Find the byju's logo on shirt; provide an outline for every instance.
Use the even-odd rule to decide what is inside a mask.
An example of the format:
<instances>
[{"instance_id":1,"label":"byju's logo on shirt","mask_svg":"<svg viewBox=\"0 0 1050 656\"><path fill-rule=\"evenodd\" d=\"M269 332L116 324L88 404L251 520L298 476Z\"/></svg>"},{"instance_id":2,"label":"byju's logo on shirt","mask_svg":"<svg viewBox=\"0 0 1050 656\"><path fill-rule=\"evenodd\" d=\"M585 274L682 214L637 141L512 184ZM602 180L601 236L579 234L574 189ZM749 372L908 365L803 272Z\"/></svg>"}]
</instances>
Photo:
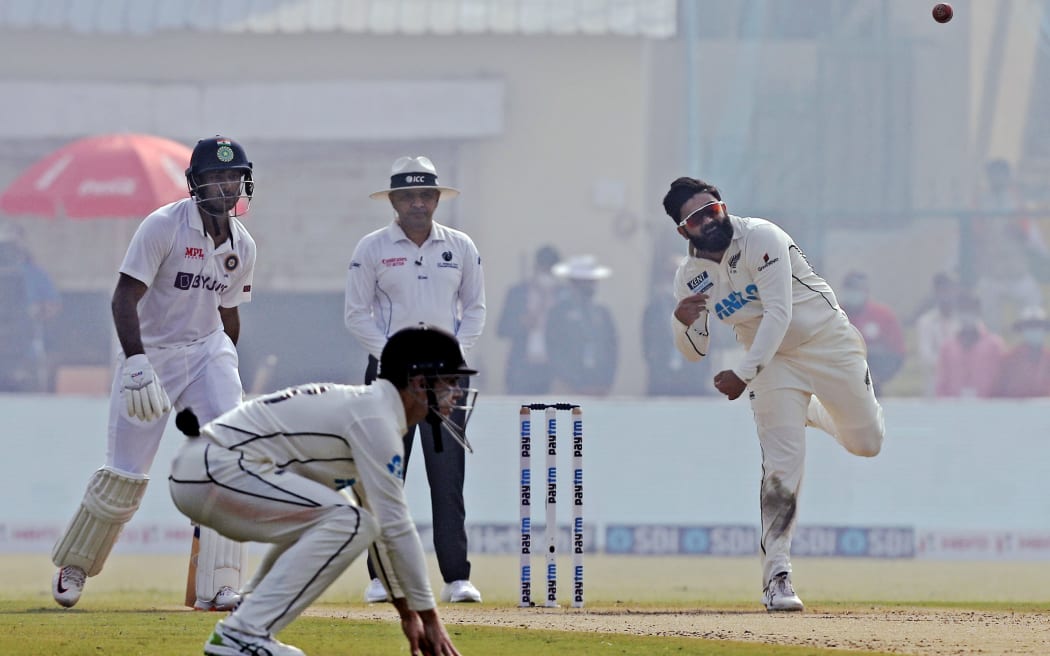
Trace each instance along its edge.
<instances>
[{"instance_id":1,"label":"byju's logo on shirt","mask_svg":"<svg viewBox=\"0 0 1050 656\"><path fill-rule=\"evenodd\" d=\"M188 290L192 288L201 288L210 291L214 291L220 294L226 290L228 286L209 276L196 275L185 272L177 272L174 282L174 287L181 290Z\"/></svg>"}]
</instances>

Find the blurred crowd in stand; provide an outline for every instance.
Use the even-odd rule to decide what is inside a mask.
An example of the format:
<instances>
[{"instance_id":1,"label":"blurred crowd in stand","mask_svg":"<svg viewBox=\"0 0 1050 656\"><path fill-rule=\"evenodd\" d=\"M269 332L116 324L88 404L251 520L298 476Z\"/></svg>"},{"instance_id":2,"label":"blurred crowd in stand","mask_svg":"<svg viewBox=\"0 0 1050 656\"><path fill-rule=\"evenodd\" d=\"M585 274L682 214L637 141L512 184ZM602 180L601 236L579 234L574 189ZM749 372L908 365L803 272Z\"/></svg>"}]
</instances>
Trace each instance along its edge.
<instances>
[{"instance_id":1,"label":"blurred crowd in stand","mask_svg":"<svg viewBox=\"0 0 1050 656\"><path fill-rule=\"evenodd\" d=\"M0 225L0 392L46 392L52 389L53 367L47 342L48 326L58 315L61 309L60 295L48 274L35 261L25 244L22 233L16 225Z\"/></svg>"},{"instance_id":2,"label":"blurred crowd in stand","mask_svg":"<svg viewBox=\"0 0 1050 656\"><path fill-rule=\"evenodd\" d=\"M958 267L933 274L923 299L911 311L894 302L893 290L871 284L876 271L849 269L835 286L840 305L865 338L873 384L881 396L1012 398L1050 396L1049 322L1044 295L1050 280L1050 251L1043 231L1049 223L1046 212L1031 212L1008 161L995 159L988 162L973 202L968 248L961 247ZM637 346L620 342L616 324L625 320L602 301L604 281L615 273L597 254L564 254L548 243L532 252L529 272L491 305L497 320L494 332L506 350L501 393L532 398L564 394L602 396L610 394L619 372L619 350ZM0 392L54 392L63 354L52 343L63 314L63 296L32 254L17 222L0 222ZM683 252L655 242L648 273L650 284L643 312L637 318L645 367L644 394L651 396L712 396L712 374L739 356L731 330L714 321L711 340L720 344L717 354L698 363L687 363L674 347L670 319L674 306L671 282ZM639 270L624 270L617 275L640 275Z\"/></svg>"}]
</instances>

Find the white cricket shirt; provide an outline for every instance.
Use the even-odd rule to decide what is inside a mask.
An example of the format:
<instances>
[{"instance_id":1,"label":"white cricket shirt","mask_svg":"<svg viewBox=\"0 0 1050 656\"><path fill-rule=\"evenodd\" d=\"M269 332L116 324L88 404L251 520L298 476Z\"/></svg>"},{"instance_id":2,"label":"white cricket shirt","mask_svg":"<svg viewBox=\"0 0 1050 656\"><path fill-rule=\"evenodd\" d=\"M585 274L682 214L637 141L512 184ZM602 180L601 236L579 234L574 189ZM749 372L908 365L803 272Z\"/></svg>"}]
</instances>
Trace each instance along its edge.
<instances>
[{"instance_id":1,"label":"white cricket shirt","mask_svg":"<svg viewBox=\"0 0 1050 656\"><path fill-rule=\"evenodd\" d=\"M422 322L436 326L456 335L465 353L476 343L485 322L486 310L482 265L476 246L467 234L435 222L426 241L420 247L411 241L396 222L363 237L355 248L347 274L345 305L345 322L348 329L374 357L379 358L388 337L403 328L415 326Z\"/></svg>"},{"instance_id":2,"label":"white cricket shirt","mask_svg":"<svg viewBox=\"0 0 1050 656\"><path fill-rule=\"evenodd\" d=\"M683 355L694 362L706 355L709 340L708 323L710 314L732 326L739 342L747 349L746 357L732 370L742 380L749 383L779 350L791 349L807 341L830 322L848 320L828 283L814 272L805 256L785 231L765 219L729 216L734 235L720 263L697 257L692 250L677 270L673 284L676 301L699 292L708 293L707 308L692 326L685 326L672 316L676 345Z\"/></svg>"},{"instance_id":3,"label":"white cricket shirt","mask_svg":"<svg viewBox=\"0 0 1050 656\"><path fill-rule=\"evenodd\" d=\"M202 429L201 433L216 444L244 454L249 462L244 466L251 469L251 462L268 463L334 489L350 487L365 508L377 519L381 529L380 538L393 565L392 590L395 597L404 596L411 610L425 610L435 607L422 546L404 495L403 467L404 459L402 436L407 430L404 406L395 386L382 378L369 385L310 384L289 388L254 399L222 415Z\"/></svg>"},{"instance_id":4,"label":"white cricket shirt","mask_svg":"<svg viewBox=\"0 0 1050 656\"><path fill-rule=\"evenodd\" d=\"M235 218L230 219L231 238L215 248L213 238L206 234L195 201L187 198L159 208L144 219L133 236L119 271L144 283L149 287L138 305L141 338L145 348L166 348L194 343L223 328L218 307L232 308L250 300L256 249L255 242L241 223Z\"/></svg>"}]
</instances>

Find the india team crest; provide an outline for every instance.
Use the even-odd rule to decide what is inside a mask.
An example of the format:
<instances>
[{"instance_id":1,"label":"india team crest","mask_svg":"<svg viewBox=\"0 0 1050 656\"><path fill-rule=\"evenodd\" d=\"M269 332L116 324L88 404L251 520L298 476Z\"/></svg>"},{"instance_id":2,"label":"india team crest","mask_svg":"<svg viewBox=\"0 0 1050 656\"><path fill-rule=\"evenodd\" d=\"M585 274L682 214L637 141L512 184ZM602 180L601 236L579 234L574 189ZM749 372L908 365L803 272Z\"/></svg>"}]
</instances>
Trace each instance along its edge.
<instances>
[{"instance_id":1,"label":"india team crest","mask_svg":"<svg viewBox=\"0 0 1050 656\"><path fill-rule=\"evenodd\" d=\"M225 258L224 262L224 266L226 270L231 272L235 270L239 265L239 259L236 254L232 254Z\"/></svg>"},{"instance_id":2,"label":"india team crest","mask_svg":"<svg viewBox=\"0 0 1050 656\"><path fill-rule=\"evenodd\" d=\"M221 138L216 141L217 146L218 146L216 154L218 160L224 163L227 163L233 160L235 155L232 147L232 143L229 139Z\"/></svg>"}]
</instances>

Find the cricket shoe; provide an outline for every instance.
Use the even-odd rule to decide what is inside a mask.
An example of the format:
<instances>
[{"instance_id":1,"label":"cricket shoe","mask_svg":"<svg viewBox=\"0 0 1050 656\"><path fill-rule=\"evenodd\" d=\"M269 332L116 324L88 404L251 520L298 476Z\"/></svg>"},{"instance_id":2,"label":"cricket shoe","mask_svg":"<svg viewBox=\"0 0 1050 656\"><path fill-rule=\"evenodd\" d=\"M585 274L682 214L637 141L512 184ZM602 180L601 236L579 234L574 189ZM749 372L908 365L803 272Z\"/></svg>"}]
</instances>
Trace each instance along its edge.
<instances>
[{"instance_id":1,"label":"cricket shoe","mask_svg":"<svg viewBox=\"0 0 1050 656\"><path fill-rule=\"evenodd\" d=\"M444 585L441 594L441 600L444 602L456 603L465 602L473 602L478 603L482 601L481 592L468 580L457 580Z\"/></svg>"},{"instance_id":2,"label":"cricket shoe","mask_svg":"<svg viewBox=\"0 0 1050 656\"><path fill-rule=\"evenodd\" d=\"M67 608L74 606L80 598L87 578L85 570L75 565L61 567L53 576L52 585L52 591L55 601L60 605Z\"/></svg>"},{"instance_id":3,"label":"cricket shoe","mask_svg":"<svg viewBox=\"0 0 1050 656\"><path fill-rule=\"evenodd\" d=\"M771 612L778 611L802 611L804 607L803 603L795 592L788 572L782 572L773 576L767 584L763 592L763 602L767 610Z\"/></svg>"},{"instance_id":4,"label":"cricket shoe","mask_svg":"<svg viewBox=\"0 0 1050 656\"><path fill-rule=\"evenodd\" d=\"M207 602L202 602L198 599L194 604L194 610L226 612L234 610L240 603L242 599L241 595L230 586L222 586L218 592L212 600Z\"/></svg>"},{"instance_id":5,"label":"cricket shoe","mask_svg":"<svg viewBox=\"0 0 1050 656\"><path fill-rule=\"evenodd\" d=\"M372 578L364 593L364 599L366 603L377 603L384 602L389 600L389 596L382 582L379 578Z\"/></svg>"},{"instance_id":6,"label":"cricket shoe","mask_svg":"<svg viewBox=\"0 0 1050 656\"><path fill-rule=\"evenodd\" d=\"M203 653L208 656L305 656L304 652L296 647L279 642L272 635L258 636L238 631L224 625L223 621L219 621L213 633L205 644Z\"/></svg>"}]
</instances>

